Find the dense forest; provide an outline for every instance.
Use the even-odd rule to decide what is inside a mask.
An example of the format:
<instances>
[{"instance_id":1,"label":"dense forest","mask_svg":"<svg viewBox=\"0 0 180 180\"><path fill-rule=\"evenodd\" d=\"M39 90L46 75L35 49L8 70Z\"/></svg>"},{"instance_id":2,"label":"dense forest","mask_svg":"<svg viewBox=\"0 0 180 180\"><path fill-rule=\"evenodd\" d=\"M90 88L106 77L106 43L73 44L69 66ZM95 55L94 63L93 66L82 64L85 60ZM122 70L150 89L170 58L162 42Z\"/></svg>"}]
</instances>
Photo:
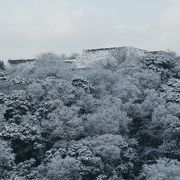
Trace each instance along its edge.
<instances>
[{"instance_id":1,"label":"dense forest","mask_svg":"<svg viewBox=\"0 0 180 180\"><path fill-rule=\"evenodd\" d=\"M58 55L48 54L39 55L32 66L22 65L12 65L11 67L1 66L0 81L0 180L135 180L180 180L180 58L174 52L152 52L143 57L136 56L126 59L120 52L116 51L106 58L100 61L91 63L87 68L73 68L69 63L64 63Z\"/></svg>"}]
</instances>

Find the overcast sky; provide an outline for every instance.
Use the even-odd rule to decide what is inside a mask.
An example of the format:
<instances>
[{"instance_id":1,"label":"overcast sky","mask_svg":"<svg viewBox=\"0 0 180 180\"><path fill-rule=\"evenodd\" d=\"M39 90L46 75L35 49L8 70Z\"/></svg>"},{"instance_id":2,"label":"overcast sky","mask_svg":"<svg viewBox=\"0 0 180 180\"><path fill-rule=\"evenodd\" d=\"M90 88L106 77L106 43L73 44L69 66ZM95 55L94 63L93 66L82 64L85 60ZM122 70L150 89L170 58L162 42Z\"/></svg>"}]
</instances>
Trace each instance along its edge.
<instances>
[{"instance_id":1,"label":"overcast sky","mask_svg":"<svg viewBox=\"0 0 180 180\"><path fill-rule=\"evenodd\" d=\"M84 48L96 48L118 46L132 46L144 49L153 50L174 50L180 53L180 0L0 0L0 59L17 58L24 58L33 57L39 53L51 51L58 53L80 52Z\"/></svg>"}]
</instances>

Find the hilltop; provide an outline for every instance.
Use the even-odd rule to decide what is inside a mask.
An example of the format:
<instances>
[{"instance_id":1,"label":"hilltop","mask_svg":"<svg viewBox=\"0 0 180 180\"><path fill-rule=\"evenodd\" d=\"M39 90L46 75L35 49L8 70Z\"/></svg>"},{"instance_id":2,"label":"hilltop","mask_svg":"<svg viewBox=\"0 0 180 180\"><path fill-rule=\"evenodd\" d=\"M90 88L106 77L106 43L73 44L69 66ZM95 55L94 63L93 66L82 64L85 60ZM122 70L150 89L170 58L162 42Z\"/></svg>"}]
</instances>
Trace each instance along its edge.
<instances>
[{"instance_id":1,"label":"hilltop","mask_svg":"<svg viewBox=\"0 0 180 180\"><path fill-rule=\"evenodd\" d=\"M127 61L131 60L135 58L149 58L155 56L168 56L176 53L172 52L160 51L150 51L132 47L128 46L124 46L122 47L100 48L96 49L84 49L80 55L77 54L73 57L66 57L65 55L63 59L61 56L60 60L57 55L55 55L47 53L47 55L52 61L61 60L65 62L65 63L74 64L78 69L79 67L81 68L85 67L95 62L101 61L106 59L110 57L114 57L116 58L118 57L120 61ZM13 65L26 64L26 65L30 64L34 64L34 63L37 59L38 58L35 58L31 59L9 59L7 62L7 66ZM44 57L44 61L46 59L47 61L47 57ZM54 56L55 57L50 57L50 56ZM1 62L2 64L4 63L2 62Z\"/></svg>"}]
</instances>

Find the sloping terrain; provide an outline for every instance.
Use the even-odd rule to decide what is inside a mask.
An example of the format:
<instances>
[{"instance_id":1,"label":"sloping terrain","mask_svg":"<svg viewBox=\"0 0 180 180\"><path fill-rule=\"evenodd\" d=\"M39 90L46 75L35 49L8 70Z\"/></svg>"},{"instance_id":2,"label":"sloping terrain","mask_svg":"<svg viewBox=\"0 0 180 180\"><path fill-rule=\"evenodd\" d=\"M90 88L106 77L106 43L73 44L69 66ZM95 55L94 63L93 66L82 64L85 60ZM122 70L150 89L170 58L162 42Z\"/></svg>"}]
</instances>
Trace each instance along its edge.
<instances>
[{"instance_id":1,"label":"sloping terrain","mask_svg":"<svg viewBox=\"0 0 180 180\"><path fill-rule=\"evenodd\" d=\"M180 174L180 62L180 58L174 52L148 51L130 47L85 50L73 63L53 60L48 56L36 60L33 66L18 65L1 70L0 79L0 155L0 180L114 180L180 180Z\"/></svg>"}]
</instances>

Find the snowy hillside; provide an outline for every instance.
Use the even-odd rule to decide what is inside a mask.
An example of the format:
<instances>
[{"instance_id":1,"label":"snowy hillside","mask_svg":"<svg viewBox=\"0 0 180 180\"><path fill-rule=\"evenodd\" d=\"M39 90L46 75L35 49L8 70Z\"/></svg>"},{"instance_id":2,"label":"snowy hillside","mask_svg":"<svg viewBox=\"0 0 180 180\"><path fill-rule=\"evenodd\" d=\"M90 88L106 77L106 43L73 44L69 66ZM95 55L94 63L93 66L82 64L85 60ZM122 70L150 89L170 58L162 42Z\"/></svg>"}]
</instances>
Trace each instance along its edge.
<instances>
[{"instance_id":1,"label":"snowy hillside","mask_svg":"<svg viewBox=\"0 0 180 180\"><path fill-rule=\"evenodd\" d=\"M55 54L46 54L31 62L13 62L8 69L1 62L0 79L0 180L179 180L180 173L180 58L175 53L159 51L148 51L130 47L113 48L84 50L78 59L65 60Z\"/></svg>"}]
</instances>

